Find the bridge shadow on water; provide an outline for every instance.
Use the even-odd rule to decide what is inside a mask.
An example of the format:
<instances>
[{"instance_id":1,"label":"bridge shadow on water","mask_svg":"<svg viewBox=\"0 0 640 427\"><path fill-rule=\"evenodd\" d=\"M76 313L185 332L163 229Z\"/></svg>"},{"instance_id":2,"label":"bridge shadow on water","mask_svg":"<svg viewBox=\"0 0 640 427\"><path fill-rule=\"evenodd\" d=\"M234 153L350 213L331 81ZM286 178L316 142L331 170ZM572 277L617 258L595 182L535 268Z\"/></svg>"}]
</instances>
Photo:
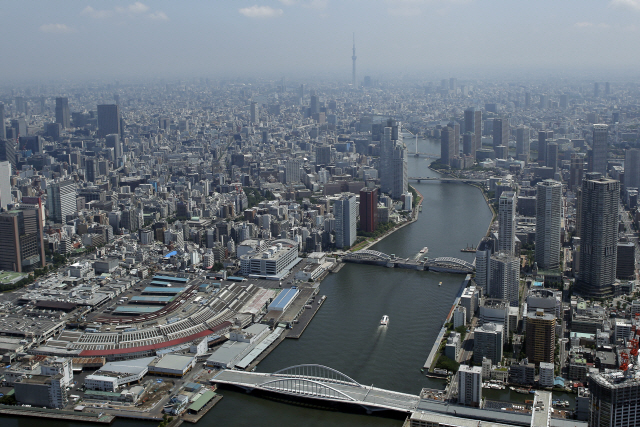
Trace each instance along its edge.
<instances>
[{"instance_id":1,"label":"bridge shadow on water","mask_svg":"<svg viewBox=\"0 0 640 427\"><path fill-rule=\"evenodd\" d=\"M380 410L372 412L368 412L366 408L355 404L345 402L333 401L324 401L302 396L289 395L263 390L254 390L247 392L238 387L222 384L218 388L258 397L283 404L326 411L331 411L370 416L373 415L377 417L399 420L405 420L407 416L406 413L390 410ZM367 423L367 425L373 425L374 423Z\"/></svg>"}]
</instances>

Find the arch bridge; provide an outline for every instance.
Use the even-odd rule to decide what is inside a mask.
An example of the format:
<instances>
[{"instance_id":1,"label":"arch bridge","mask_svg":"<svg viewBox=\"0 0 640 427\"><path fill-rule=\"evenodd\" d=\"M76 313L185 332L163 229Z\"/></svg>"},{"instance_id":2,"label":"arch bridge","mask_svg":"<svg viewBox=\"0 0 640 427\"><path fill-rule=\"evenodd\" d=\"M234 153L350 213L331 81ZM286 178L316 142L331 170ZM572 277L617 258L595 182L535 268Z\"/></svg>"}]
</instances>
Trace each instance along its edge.
<instances>
[{"instance_id":1,"label":"arch bridge","mask_svg":"<svg viewBox=\"0 0 640 427\"><path fill-rule=\"evenodd\" d=\"M299 398L319 400L329 403L340 403L359 406L369 413L386 410L405 412L410 412L416 408L419 401L418 396L381 389L370 386L364 386L348 376L332 368L316 364L304 364L286 368L273 373L263 373L228 370L221 371L211 379L211 383L238 387L247 391L259 390Z\"/></svg>"},{"instance_id":2,"label":"arch bridge","mask_svg":"<svg viewBox=\"0 0 640 427\"><path fill-rule=\"evenodd\" d=\"M378 251L367 249L357 250L346 255L342 258L344 261L359 262L365 262L369 261L374 262L382 262L386 263L392 259L390 255Z\"/></svg>"},{"instance_id":3,"label":"arch bridge","mask_svg":"<svg viewBox=\"0 0 640 427\"><path fill-rule=\"evenodd\" d=\"M428 260L425 264L427 268L431 271L453 272L456 273L472 273L475 271L475 267L473 264L458 258L450 257L439 257L432 260Z\"/></svg>"}]
</instances>

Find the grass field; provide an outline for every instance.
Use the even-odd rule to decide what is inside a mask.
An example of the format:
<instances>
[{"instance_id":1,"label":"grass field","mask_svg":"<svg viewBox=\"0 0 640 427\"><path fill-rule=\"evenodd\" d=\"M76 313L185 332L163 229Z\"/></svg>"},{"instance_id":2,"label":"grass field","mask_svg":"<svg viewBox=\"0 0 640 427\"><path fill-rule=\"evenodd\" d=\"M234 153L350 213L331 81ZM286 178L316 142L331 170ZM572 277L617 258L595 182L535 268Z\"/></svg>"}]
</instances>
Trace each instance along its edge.
<instances>
[{"instance_id":1,"label":"grass field","mask_svg":"<svg viewBox=\"0 0 640 427\"><path fill-rule=\"evenodd\" d=\"M4 271L0 271L0 284L11 284L16 282L27 276L27 274L23 273L12 272Z\"/></svg>"}]
</instances>

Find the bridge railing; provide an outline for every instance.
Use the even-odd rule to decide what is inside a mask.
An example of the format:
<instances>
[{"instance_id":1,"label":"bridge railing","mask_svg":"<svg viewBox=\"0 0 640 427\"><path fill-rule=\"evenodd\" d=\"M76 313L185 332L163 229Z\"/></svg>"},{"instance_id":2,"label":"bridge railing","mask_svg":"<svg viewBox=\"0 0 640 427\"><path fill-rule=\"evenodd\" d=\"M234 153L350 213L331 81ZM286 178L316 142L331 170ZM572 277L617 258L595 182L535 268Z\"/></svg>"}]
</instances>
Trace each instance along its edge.
<instances>
[{"instance_id":1,"label":"bridge railing","mask_svg":"<svg viewBox=\"0 0 640 427\"><path fill-rule=\"evenodd\" d=\"M363 387L359 383L348 376L332 368L326 366L314 364L303 364L282 369L271 374L272 376L296 379L303 379L318 380L324 382L350 385L357 387Z\"/></svg>"}]
</instances>

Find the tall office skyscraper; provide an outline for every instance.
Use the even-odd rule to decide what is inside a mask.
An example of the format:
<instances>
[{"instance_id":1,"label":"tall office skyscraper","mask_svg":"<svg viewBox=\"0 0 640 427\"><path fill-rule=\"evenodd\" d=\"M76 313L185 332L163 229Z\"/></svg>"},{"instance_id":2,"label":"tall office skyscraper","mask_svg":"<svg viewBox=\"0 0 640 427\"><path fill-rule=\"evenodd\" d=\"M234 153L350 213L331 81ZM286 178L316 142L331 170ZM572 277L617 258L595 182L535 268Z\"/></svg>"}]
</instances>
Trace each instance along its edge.
<instances>
[{"instance_id":1,"label":"tall office skyscraper","mask_svg":"<svg viewBox=\"0 0 640 427\"><path fill-rule=\"evenodd\" d=\"M488 291L489 296L507 301L511 307L519 307L519 283L520 262L519 258L507 253L497 253L492 255L490 260L491 276Z\"/></svg>"},{"instance_id":2,"label":"tall office skyscraper","mask_svg":"<svg viewBox=\"0 0 640 427\"><path fill-rule=\"evenodd\" d=\"M13 173L17 170L16 155L16 147L15 143L11 140L4 139L0 139L0 161L7 161L11 164Z\"/></svg>"},{"instance_id":3,"label":"tall office skyscraper","mask_svg":"<svg viewBox=\"0 0 640 427\"><path fill-rule=\"evenodd\" d=\"M106 146L114 149L114 163L117 169L121 164L123 153L123 149L122 142L118 134L111 134L106 136Z\"/></svg>"},{"instance_id":4,"label":"tall office skyscraper","mask_svg":"<svg viewBox=\"0 0 640 427\"><path fill-rule=\"evenodd\" d=\"M474 134L470 132L466 132L463 136L463 154L469 156L473 157L474 160L476 156L475 145L475 139Z\"/></svg>"},{"instance_id":5,"label":"tall office skyscraper","mask_svg":"<svg viewBox=\"0 0 640 427\"><path fill-rule=\"evenodd\" d=\"M594 124L593 131L592 153L593 159L591 172L601 173L603 177L607 175L607 153L608 125L604 124Z\"/></svg>"},{"instance_id":6,"label":"tall office skyscraper","mask_svg":"<svg viewBox=\"0 0 640 427\"><path fill-rule=\"evenodd\" d=\"M85 181L94 183L98 174L98 160L94 157L85 157Z\"/></svg>"},{"instance_id":7,"label":"tall office skyscraper","mask_svg":"<svg viewBox=\"0 0 640 427\"><path fill-rule=\"evenodd\" d=\"M6 139L6 134L5 115L4 107L5 107L3 103L0 103L0 140L5 139Z\"/></svg>"},{"instance_id":8,"label":"tall office skyscraper","mask_svg":"<svg viewBox=\"0 0 640 427\"><path fill-rule=\"evenodd\" d=\"M355 38L355 33L353 36L353 43L352 64L352 85L355 89L356 85L356 63L357 55L356 57Z\"/></svg>"},{"instance_id":9,"label":"tall office skyscraper","mask_svg":"<svg viewBox=\"0 0 640 427\"><path fill-rule=\"evenodd\" d=\"M408 184L407 163L407 151L402 139L399 129L401 125L394 120L390 119L384 129L380 144L380 153L379 174L381 185L381 191L388 194L394 199L398 199L406 192Z\"/></svg>"},{"instance_id":10,"label":"tall office skyscraper","mask_svg":"<svg viewBox=\"0 0 640 427\"><path fill-rule=\"evenodd\" d=\"M464 111L465 127L465 132L471 132L474 136L474 143L473 156L475 159L475 151L481 148L482 124L482 112L474 107L470 107Z\"/></svg>"},{"instance_id":11,"label":"tall office skyscraper","mask_svg":"<svg viewBox=\"0 0 640 427\"><path fill-rule=\"evenodd\" d=\"M499 223L498 248L497 252L506 253L513 256L515 253L515 217L517 198L515 192L509 191L505 191L500 195L499 202L499 210L498 215Z\"/></svg>"},{"instance_id":12,"label":"tall office skyscraper","mask_svg":"<svg viewBox=\"0 0 640 427\"><path fill-rule=\"evenodd\" d=\"M543 309L536 310L538 311L527 314L526 319L526 339L525 348L527 357L530 363L538 364L541 362L554 363L555 337L556 319L555 315L551 314L545 313Z\"/></svg>"},{"instance_id":13,"label":"tall office skyscraper","mask_svg":"<svg viewBox=\"0 0 640 427\"><path fill-rule=\"evenodd\" d=\"M560 265L561 237L562 203L562 184L553 180L545 180L537 184L536 209L535 259L539 268L547 270L550 269L558 269Z\"/></svg>"},{"instance_id":14,"label":"tall office skyscraper","mask_svg":"<svg viewBox=\"0 0 640 427\"><path fill-rule=\"evenodd\" d=\"M34 268L40 268L45 266L45 259L43 237L43 231L41 226L39 208L28 207L21 209L15 209L0 214L0 270L4 270L20 272Z\"/></svg>"},{"instance_id":15,"label":"tall office skyscraper","mask_svg":"<svg viewBox=\"0 0 640 427\"><path fill-rule=\"evenodd\" d=\"M375 231L377 224L378 208L377 210L378 198L378 188L362 188L360 192L359 217L360 215L360 230L367 232L371 232Z\"/></svg>"},{"instance_id":16,"label":"tall office skyscraper","mask_svg":"<svg viewBox=\"0 0 640 427\"><path fill-rule=\"evenodd\" d=\"M624 183L626 188L640 188L640 149L634 148L625 150L624 173Z\"/></svg>"},{"instance_id":17,"label":"tall office skyscraper","mask_svg":"<svg viewBox=\"0 0 640 427\"><path fill-rule=\"evenodd\" d=\"M290 159L286 161L285 170L285 181L287 185L290 185L300 183L301 179L301 174L302 162L297 159Z\"/></svg>"},{"instance_id":18,"label":"tall office skyscraper","mask_svg":"<svg viewBox=\"0 0 640 427\"><path fill-rule=\"evenodd\" d=\"M56 118L56 123L61 124L64 129L69 128L70 126L70 112L68 102L68 98L64 97L57 97L56 100L55 114Z\"/></svg>"},{"instance_id":19,"label":"tall office skyscraper","mask_svg":"<svg viewBox=\"0 0 640 427\"><path fill-rule=\"evenodd\" d=\"M450 166L451 164L451 160L455 155L455 141L454 143L455 134L454 129L446 125L441 131L441 157L440 161L442 164Z\"/></svg>"},{"instance_id":20,"label":"tall office skyscraper","mask_svg":"<svg viewBox=\"0 0 640 427\"><path fill-rule=\"evenodd\" d=\"M619 181L602 177L600 173L588 173L582 183L580 215L580 233L581 243L579 276L575 289L580 293L587 296L602 297L612 295L613 291L612 286L615 280L617 255L618 227L618 211L620 187Z\"/></svg>"},{"instance_id":21,"label":"tall office skyscraper","mask_svg":"<svg viewBox=\"0 0 640 427\"><path fill-rule=\"evenodd\" d=\"M546 160L545 165L553 169L554 173L557 171L558 164L558 160L559 148L557 142L548 142L546 152L547 150L546 156Z\"/></svg>"},{"instance_id":22,"label":"tall office skyscraper","mask_svg":"<svg viewBox=\"0 0 640 427\"><path fill-rule=\"evenodd\" d=\"M117 104L103 104L97 106L98 120L98 137L103 138L110 134L119 134L122 138L121 119L120 110Z\"/></svg>"},{"instance_id":23,"label":"tall office skyscraper","mask_svg":"<svg viewBox=\"0 0 640 427\"><path fill-rule=\"evenodd\" d=\"M610 82L605 82L605 95L610 95L611 93L611 91Z\"/></svg>"},{"instance_id":24,"label":"tall office skyscraper","mask_svg":"<svg viewBox=\"0 0 640 427\"><path fill-rule=\"evenodd\" d=\"M475 280L477 285L482 288L483 294L486 294L488 290L488 286L491 280L491 267L490 260L493 253L493 240L485 236L480 242L476 250L476 276Z\"/></svg>"},{"instance_id":25,"label":"tall office skyscraper","mask_svg":"<svg viewBox=\"0 0 640 427\"><path fill-rule=\"evenodd\" d=\"M12 172L12 167L9 161L0 161L0 208L6 209L8 204L12 201L11 186L10 179Z\"/></svg>"},{"instance_id":26,"label":"tall office skyscraper","mask_svg":"<svg viewBox=\"0 0 640 427\"><path fill-rule=\"evenodd\" d=\"M596 98L600 96L600 87L598 82L595 82L594 85L594 97L596 97Z\"/></svg>"},{"instance_id":27,"label":"tall office skyscraper","mask_svg":"<svg viewBox=\"0 0 640 427\"><path fill-rule=\"evenodd\" d=\"M567 109L568 107L568 95L566 94L561 94L560 97L559 105L561 109Z\"/></svg>"},{"instance_id":28,"label":"tall office skyscraper","mask_svg":"<svg viewBox=\"0 0 640 427\"><path fill-rule=\"evenodd\" d=\"M316 165L323 165L328 166L331 162L331 146L327 145L323 146L317 146L316 149Z\"/></svg>"},{"instance_id":29,"label":"tall office skyscraper","mask_svg":"<svg viewBox=\"0 0 640 427\"><path fill-rule=\"evenodd\" d=\"M578 153L572 153L571 157L570 166L570 172L569 187L571 191L576 192L581 187L584 173L584 169L585 159L584 154Z\"/></svg>"},{"instance_id":30,"label":"tall office skyscraper","mask_svg":"<svg viewBox=\"0 0 640 427\"><path fill-rule=\"evenodd\" d=\"M622 375L619 371L591 374L588 378L588 388L590 393L588 426L593 427L636 426L640 425L640 400L638 396L640 392L640 384L637 380L635 375Z\"/></svg>"},{"instance_id":31,"label":"tall office skyscraper","mask_svg":"<svg viewBox=\"0 0 640 427\"><path fill-rule=\"evenodd\" d=\"M546 164L547 142L553 138L553 131L543 131L538 131L538 161Z\"/></svg>"},{"instance_id":32,"label":"tall office skyscraper","mask_svg":"<svg viewBox=\"0 0 640 427\"><path fill-rule=\"evenodd\" d=\"M251 123L253 124L257 124L259 120L259 113L258 106L257 102L253 101L252 100L250 107L250 115Z\"/></svg>"},{"instance_id":33,"label":"tall office skyscraper","mask_svg":"<svg viewBox=\"0 0 640 427\"><path fill-rule=\"evenodd\" d=\"M310 96L310 112L312 115L320 112L320 108L319 97L316 93L315 91L311 91Z\"/></svg>"},{"instance_id":34,"label":"tall office skyscraper","mask_svg":"<svg viewBox=\"0 0 640 427\"><path fill-rule=\"evenodd\" d=\"M334 204L335 229L336 233L336 248L344 248L352 246L356 238L356 220L357 216L356 209L356 199L355 195L349 193L341 196Z\"/></svg>"},{"instance_id":35,"label":"tall office skyscraper","mask_svg":"<svg viewBox=\"0 0 640 427\"><path fill-rule=\"evenodd\" d=\"M517 160L524 161L528 163L530 154L530 140L529 127L519 126L516 130L516 156Z\"/></svg>"},{"instance_id":36,"label":"tall office skyscraper","mask_svg":"<svg viewBox=\"0 0 640 427\"><path fill-rule=\"evenodd\" d=\"M72 215L77 211L75 183L71 180L50 183L47 187L47 209L49 213L49 217L53 219L56 223L66 223L67 215Z\"/></svg>"},{"instance_id":37,"label":"tall office skyscraper","mask_svg":"<svg viewBox=\"0 0 640 427\"><path fill-rule=\"evenodd\" d=\"M453 150L451 158L455 157L459 157L460 153L459 147L460 135L460 124L454 121L453 121L448 124L448 127L452 128L454 131L454 136L453 140L454 142L453 146Z\"/></svg>"},{"instance_id":38,"label":"tall office skyscraper","mask_svg":"<svg viewBox=\"0 0 640 427\"><path fill-rule=\"evenodd\" d=\"M507 118L493 119L493 147L494 149L499 146L504 146L508 147L509 135L509 123Z\"/></svg>"},{"instance_id":39,"label":"tall office skyscraper","mask_svg":"<svg viewBox=\"0 0 640 427\"><path fill-rule=\"evenodd\" d=\"M19 115L23 113L26 114L27 112L27 104L23 96L16 96L15 99L15 103L16 113Z\"/></svg>"}]
</instances>

